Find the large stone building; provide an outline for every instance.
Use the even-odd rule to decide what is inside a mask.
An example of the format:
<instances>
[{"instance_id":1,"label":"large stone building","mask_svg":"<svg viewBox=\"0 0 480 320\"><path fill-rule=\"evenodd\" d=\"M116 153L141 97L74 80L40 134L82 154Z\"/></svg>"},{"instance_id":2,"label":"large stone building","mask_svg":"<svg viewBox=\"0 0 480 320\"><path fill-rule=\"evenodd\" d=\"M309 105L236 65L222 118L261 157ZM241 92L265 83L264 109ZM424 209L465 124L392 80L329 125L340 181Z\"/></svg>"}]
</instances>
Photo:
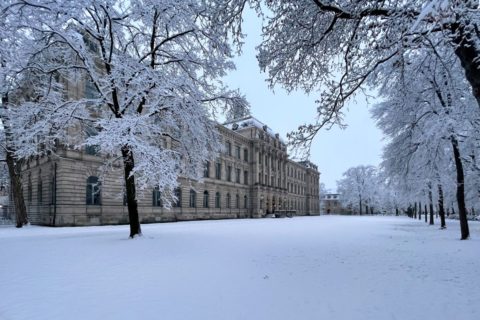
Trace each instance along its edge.
<instances>
[{"instance_id":1,"label":"large stone building","mask_svg":"<svg viewBox=\"0 0 480 320\"><path fill-rule=\"evenodd\" d=\"M225 145L225 152L213 163L208 163L204 172L204 180L200 182L180 178L180 186L175 192L178 199L171 209L163 208L159 190L146 190L138 196L140 219L142 223L204 219L262 217L270 213L277 215L319 215L319 173L317 167L310 162L296 162L289 160L285 143L264 124L252 117L248 117L218 126ZM58 226L82 225L119 224L128 222L128 214L123 192L122 172L120 166L107 173L101 172L104 159L94 150L87 148L83 150L59 149L55 155L28 160L23 173L24 192L30 221L34 224Z\"/></svg>"}]
</instances>

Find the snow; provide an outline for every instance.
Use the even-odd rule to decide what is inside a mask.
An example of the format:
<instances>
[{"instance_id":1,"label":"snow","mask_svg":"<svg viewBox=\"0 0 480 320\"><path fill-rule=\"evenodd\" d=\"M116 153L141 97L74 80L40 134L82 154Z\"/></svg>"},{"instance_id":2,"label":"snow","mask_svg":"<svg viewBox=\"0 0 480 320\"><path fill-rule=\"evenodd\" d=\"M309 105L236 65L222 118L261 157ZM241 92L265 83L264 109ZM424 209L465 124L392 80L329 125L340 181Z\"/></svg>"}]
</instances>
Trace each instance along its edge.
<instances>
[{"instance_id":1,"label":"snow","mask_svg":"<svg viewBox=\"0 0 480 320\"><path fill-rule=\"evenodd\" d=\"M322 216L285 219L232 220L143 225L144 237L128 240L128 226L112 226L73 228L54 228L30 226L22 229L0 227L0 319L276 319L403 319L480 319L480 263L478 252L480 245L480 222L470 222L472 240L459 241L458 221L449 221L447 230L403 217L357 217Z\"/></svg>"}]
</instances>

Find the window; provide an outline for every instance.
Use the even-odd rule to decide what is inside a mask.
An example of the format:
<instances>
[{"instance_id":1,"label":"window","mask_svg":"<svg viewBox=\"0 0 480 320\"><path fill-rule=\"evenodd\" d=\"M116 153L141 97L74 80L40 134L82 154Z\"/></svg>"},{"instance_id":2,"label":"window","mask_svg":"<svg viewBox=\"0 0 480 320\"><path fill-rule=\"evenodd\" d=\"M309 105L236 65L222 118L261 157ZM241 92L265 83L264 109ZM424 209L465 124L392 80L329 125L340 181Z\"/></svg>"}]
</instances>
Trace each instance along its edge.
<instances>
[{"instance_id":1,"label":"window","mask_svg":"<svg viewBox=\"0 0 480 320\"><path fill-rule=\"evenodd\" d=\"M181 188L175 188L174 193L174 195L176 199L173 203L173 207L181 207L182 197L182 195Z\"/></svg>"},{"instance_id":2,"label":"window","mask_svg":"<svg viewBox=\"0 0 480 320\"><path fill-rule=\"evenodd\" d=\"M244 161L247 162L248 162L248 149L244 149Z\"/></svg>"},{"instance_id":3,"label":"window","mask_svg":"<svg viewBox=\"0 0 480 320\"><path fill-rule=\"evenodd\" d=\"M262 175L260 172L258 175L258 180L259 184L262 184Z\"/></svg>"},{"instance_id":4,"label":"window","mask_svg":"<svg viewBox=\"0 0 480 320\"><path fill-rule=\"evenodd\" d=\"M274 187L274 185L275 181L273 175L271 178L271 186Z\"/></svg>"},{"instance_id":5,"label":"window","mask_svg":"<svg viewBox=\"0 0 480 320\"><path fill-rule=\"evenodd\" d=\"M85 81L84 94L85 98L88 99L95 99L99 97L99 93L95 85L90 79L86 79Z\"/></svg>"},{"instance_id":6,"label":"window","mask_svg":"<svg viewBox=\"0 0 480 320\"><path fill-rule=\"evenodd\" d=\"M152 193L152 206L155 207L162 207L163 205L161 198L161 193L158 187L155 187Z\"/></svg>"},{"instance_id":7,"label":"window","mask_svg":"<svg viewBox=\"0 0 480 320\"><path fill-rule=\"evenodd\" d=\"M87 178L86 197L86 204L89 205L100 205L101 203L101 183L98 178L98 177L95 176L91 176Z\"/></svg>"},{"instance_id":8,"label":"window","mask_svg":"<svg viewBox=\"0 0 480 320\"><path fill-rule=\"evenodd\" d=\"M259 164L262 164L262 159L263 157L262 153L259 153Z\"/></svg>"},{"instance_id":9,"label":"window","mask_svg":"<svg viewBox=\"0 0 480 320\"><path fill-rule=\"evenodd\" d=\"M241 159L241 150L240 146L236 146L236 155L237 159Z\"/></svg>"},{"instance_id":10,"label":"window","mask_svg":"<svg viewBox=\"0 0 480 320\"><path fill-rule=\"evenodd\" d=\"M85 148L85 153L89 155L96 155L99 153L100 149L101 148L97 145L86 145ZM85 129L86 138L91 137L98 135L98 130L95 128L87 126Z\"/></svg>"},{"instance_id":11,"label":"window","mask_svg":"<svg viewBox=\"0 0 480 320\"><path fill-rule=\"evenodd\" d=\"M236 194L235 206L237 209L240 208L240 198L239 194Z\"/></svg>"},{"instance_id":12,"label":"window","mask_svg":"<svg viewBox=\"0 0 480 320\"><path fill-rule=\"evenodd\" d=\"M204 191L203 198L203 206L204 208L208 208L209 206L209 195L208 191Z\"/></svg>"},{"instance_id":13,"label":"window","mask_svg":"<svg viewBox=\"0 0 480 320\"><path fill-rule=\"evenodd\" d=\"M32 183L32 178L29 173L28 176L28 184L27 195L28 203L31 204L32 202L32 196L33 192Z\"/></svg>"},{"instance_id":14,"label":"window","mask_svg":"<svg viewBox=\"0 0 480 320\"><path fill-rule=\"evenodd\" d=\"M196 206L196 192L192 189L190 189L189 200L189 207L191 208L195 208Z\"/></svg>"},{"instance_id":15,"label":"window","mask_svg":"<svg viewBox=\"0 0 480 320\"><path fill-rule=\"evenodd\" d=\"M215 208L219 208L221 207L220 204L221 199L220 194L219 192L216 192L215 197Z\"/></svg>"},{"instance_id":16,"label":"window","mask_svg":"<svg viewBox=\"0 0 480 320\"><path fill-rule=\"evenodd\" d=\"M209 178L210 174L210 162L208 161L206 161L204 169L204 177Z\"/></svg>"},{"instance_id":17,"label":"window","mask_svg":"<svg viewBox=\"0 0 480 320\"><path fill-rule=\"evenodd\" d=\"M244 208L248 208L248 199L247 195L244 195Z\"/></svg>"},{"instance_id":18,"label":"window","mask_svg":"<svg viewBox=\"0 0 480 320\"><path fill-rule=\"evenodd\" d=\"M228 156L232 156L232 149L231 142L227 141L226 144L226 152Z\"/></svg>"},{"instance_id":19,"label":"window","mask_svg":"<svg viewBox=\"0 0 480 320\"><path fill-rule=\"evenodd\" d=\"M244 171L244 184L248 185L248 171Z\"/></svg>"},{"instance_id":20,"label":"window","mask_svg":"<svg viewBox=\"0 0 480 320\"><path fill-rule=\"evenodd\" d=\"M230 193L227 193L226 200L226 207L229 208L231 207L231 197Z\"/></svg>"},{"instance_id":21,"label":"window","mask_svg":"<svg viewBox=\"0 0 480 320\"><path fill-rule=\"evenodd\" d=\"M227 168L227 181L230 181L231 183L232 179L232 168L233 167L229 166Z\"/></svg>"},{"instance_id":22,"label":"window","mask_svg":"<svg viewBox=\"0 0 480 320\"><path fill-rule=\"evenodd\" d=\"M43 202L43 187L41 178L39 177L38 183L37 186L37 201L40 206Z\"/></svg>"},{"instance_id":23,"label":"window","mask_svg":"<svg viewBox=\"0 0 480 320\"><path fill-rule=\"evenodd\" d=\"M236 182L239 183L240 183L240 179L241 179L240 177L241 173L241 169L236 169Z\"/></svg>"},{"instance_id":24,"label":"window","mask_svg":"<svg viewBox=\"0 0 480 320\"><path fill-rule=\"evenodd\" d=\"M215 167L216 171L215 174L216 172L216 179L221 179L221 163L217 162Z\"/></svg>"}]
</instances>

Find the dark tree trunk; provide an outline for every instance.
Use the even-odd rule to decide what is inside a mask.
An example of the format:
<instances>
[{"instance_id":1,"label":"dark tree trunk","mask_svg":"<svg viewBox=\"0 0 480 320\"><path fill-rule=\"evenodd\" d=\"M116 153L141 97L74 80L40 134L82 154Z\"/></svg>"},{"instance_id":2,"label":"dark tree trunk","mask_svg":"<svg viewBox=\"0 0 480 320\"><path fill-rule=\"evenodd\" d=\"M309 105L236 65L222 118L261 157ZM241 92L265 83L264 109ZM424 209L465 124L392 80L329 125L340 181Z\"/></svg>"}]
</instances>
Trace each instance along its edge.
<instances>
[{"instance_id":1,"label":"dark tree trunk","mask_svg":"<svg viewBox=\"0 0 480 320\"><path fill-rule=\"evenodd\" d=\"M465 77L472 87L472 92L476 100L479 107L480 107L480 48L477 47L474 39L478 36L471 34L475 31L467 31L464 25L457 23L451 24L452 36L453 41L456 46L455 51L456 56L458 57L465 72Z\"/></svg>"},{"instance_id":2,"label":"dark tree trunk","mask_svg":"<svg viewBox=\"0 0 480 320\"><path fill-rule=\"evenodd\" d=\"M27 211L23 195L23 191L21 179L20 174L20 163L16 162L13 156L11 151L6 151L6 161L9 173L10 179L10 183L12 191L12 195L14 203L16 219L16 227L20 228L28 223Z\"/></svg>"},{"instance_id":3,"label":"dark tree trunk","mask_svg":"<svg viewBox=\"0 0 480 320\"><path fill-rule=\"evenodd\" d=\"M6 161L9 173L11 187L14 204L16 219L16 227L20 228L28 223L27 211L24 199L21 177L21 162L16 160L13 149L10 142L12 141L12 135L8 119L2 116L2 121L5 134L6 152L5 150ZM2 105L5 111L7 110L8 102L8 95L2 95Z\"/></svg>"},{"instance_id":4,"label":"dark tree trunk","mask_svg":"<svg viewBox=\"0 0 480 320\"><path fill-rule=\"evenodd\" d=\"M446 228L445 213L444 206L444 202L443 189L441 184L438 184L438 201L439 213L441 225L441 229L445 229Z\"/></svg>"},{"instance_id":5,"label":"dark tree trunk","mask_svg":"<svg viewBox=\"0 0 480 320\"><path fill-rule=\"evenodd\" d=\"M456 195L459 213L460 224L461 230L461 240L469 239L469 228L468 223L465 203L464 182L464 176L463 165L461 160L459 147L458 142L454 136L451 136L451 141L453 150L456 169L457 177L457 186Z\"/></svg>"},{"instance_id":6,"label":"dark tree trunk","mask_svg":"<svg viewBox=\"0 0 480 320\"><path fill-rule=\"evenodd\" d=\"M427 212L428 212L427 208L427 204L425 204L424 207L424 214L425 212L424 216L424 220L426 224L427 222L427 215L428 217Z\"/></svg>"},{"instance_id":7,"label":"dark tree trunk","mask_svg":"<svg viewBox=\"0 0 480 320\"><path fill-rule=\"evenodd\" d=\"M368 215L369 213L369 207L370 206L366 205L366 209L365 214Z\"/></svg>"},{"instance_id":8,"label":"dark tree trunk","mask_svg":"<svg viewBox=\"0 0 480 320\"><path fill-rule=\"evenodd\" d=\"M415 201L414 205L413 214L413 218L416 219L417 217L417 204Z\"/></svg>"},{"instance_id":9,"label":"dark tree trunk","mask_svg":"<svg viewBox=\"0 0 480 320\"><path fill-rule=\"evenodd\" d=\"M431 184L429 184L429 192L428 194L429 198L429 202L430 218L429 223L430 225L434 225L434 214L433 203L433 199L431 187ZM427 212L424 213L427 214Z\"/></svg>"},{"instance_id":10,"label":"dark tree trunk","mask_svg":"<svg viewBox=\"0 0 480 320\"><path fill-rule=\"evenodd\" d=\"M359 204L359 208L360 212L359 210L359 215L362 215L362 209L363 211L362 204L362 200L360 196Z\"/></svg>"},{"instance_id":11,"label":"dark tree trunk","mask_svg":"<svg viewBox=\"0 0 480 320\"><path fill-rule=\"evenodd\" d=\"M136 198L136 190L134 177L132 174L134 167L135 167L133 154L129 146L125 145L122 149L122 155L124 167L124 175L126 191L127 204L129 217L130 231L130 239L137 235L141 235L141 231L139 219L137 199Z\"/></svg>"},{"instance_id":12,"label":"dark tree trunk","mask_svg":"<svg viewBox=\"0 0 480 320\"><path fill-rule=\"evenodd\" d=\"M421 220L422 211L421 206L421 202L419 202L418 205L418 219Z\"/></svg>"},{"instance_id":13,"label":"dark tree trunk","mask_svg":"<svg viewBox=\"0 0 480 320\"><path fill-rule=\"evenodd\" d=\"M399 216L399 211L397 206L395 209L395 215L398 216Z\"/></svg>"}]
</instances>

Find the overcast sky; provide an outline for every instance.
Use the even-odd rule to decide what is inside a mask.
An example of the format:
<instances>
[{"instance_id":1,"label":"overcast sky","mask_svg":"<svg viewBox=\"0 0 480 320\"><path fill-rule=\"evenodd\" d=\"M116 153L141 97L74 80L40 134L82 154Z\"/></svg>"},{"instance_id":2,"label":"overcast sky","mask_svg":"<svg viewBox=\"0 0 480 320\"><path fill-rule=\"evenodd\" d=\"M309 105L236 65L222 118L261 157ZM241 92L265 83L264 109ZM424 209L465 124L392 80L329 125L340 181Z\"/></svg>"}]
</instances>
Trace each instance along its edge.
<instances>
[{"instance_id":1,"label":"overcast sky","mask_svg":"<svg viewBox=\"0 0 480 320\"><path fill-rule=\"evenodd\" d=\"M234 60L238 69L231 73L226 79L231 88L239 88L251 105L251 114L286 139L286 133L295 129L301 124L314 119L316 107L315 103L316 93L309 96L301 92L288 94L280 87L276 87L273 92L265 82L266 74L260 72L256 58L255 46L260 43L261 21L250 11L245 18L243 30L247 35L242 55ZM336 182L348 168L359 165L379 165L383 143L381 133L375 126L374 122L370 117L365 100L360 98L354 103L350 103L346 117L347 129L342 130L336 127L328 131L323 129L316 137L312 145L311 156L311 161L318 165L321 175L321 181L332 191L336 189Z\"/></svg>"}]
</instances>

